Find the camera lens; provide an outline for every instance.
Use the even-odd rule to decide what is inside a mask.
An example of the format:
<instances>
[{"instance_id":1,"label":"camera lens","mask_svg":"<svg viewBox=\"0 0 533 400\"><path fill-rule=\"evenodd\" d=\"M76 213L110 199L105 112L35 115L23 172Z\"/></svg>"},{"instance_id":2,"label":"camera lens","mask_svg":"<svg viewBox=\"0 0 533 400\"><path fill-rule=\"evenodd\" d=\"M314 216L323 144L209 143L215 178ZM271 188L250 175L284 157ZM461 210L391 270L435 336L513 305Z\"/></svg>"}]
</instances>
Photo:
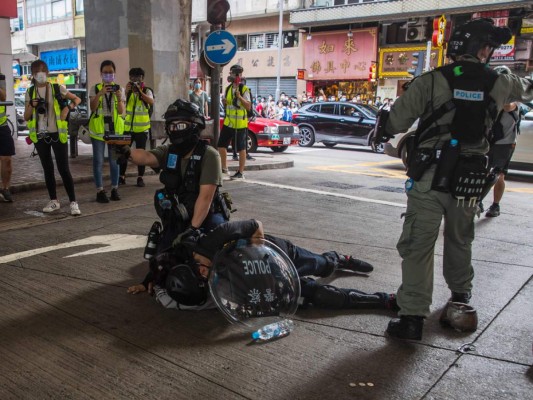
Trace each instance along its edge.
<instances>
[{"instance_id":1,"label":"camera lens","mask_svg":"<svg viewBox=\"0 0 533 400\"><path fill-rule=\"evenodd\" d=\"M44 99L40 99L39 98L38 103L36 107L36 110L38 114L45 114L46 112L46 107Z\"/></svg>"}]
</instances>

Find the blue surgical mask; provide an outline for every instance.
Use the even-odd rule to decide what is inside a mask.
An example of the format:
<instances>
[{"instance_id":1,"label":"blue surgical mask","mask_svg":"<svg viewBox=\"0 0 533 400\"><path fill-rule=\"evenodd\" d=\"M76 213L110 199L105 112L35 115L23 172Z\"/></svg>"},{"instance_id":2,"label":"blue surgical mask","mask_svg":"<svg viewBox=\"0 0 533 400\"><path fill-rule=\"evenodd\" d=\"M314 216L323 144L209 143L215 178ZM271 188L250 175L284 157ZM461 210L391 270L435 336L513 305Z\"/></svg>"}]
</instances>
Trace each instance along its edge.
<instances>
[{"instance_id":1,"label":"blue surgical mask","mask_svg":"<svg viewBox=\"0 0 533 400\"><path fill-rule=\"evenodd\" d=\"M111 83L113 82L115 78L115 74L113 73L102 73L102 79L104 83Z\"/></svg>"}]
</instances>

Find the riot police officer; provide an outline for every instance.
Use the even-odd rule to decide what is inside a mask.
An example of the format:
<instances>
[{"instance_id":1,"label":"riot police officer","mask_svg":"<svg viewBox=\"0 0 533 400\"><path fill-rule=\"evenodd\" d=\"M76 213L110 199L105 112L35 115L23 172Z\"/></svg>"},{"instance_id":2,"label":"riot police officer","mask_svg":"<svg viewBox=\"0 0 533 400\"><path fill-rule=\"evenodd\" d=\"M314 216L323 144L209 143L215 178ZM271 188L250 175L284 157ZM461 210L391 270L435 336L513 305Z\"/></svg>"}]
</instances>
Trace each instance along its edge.
<instances>
[{"instance_id":1,"label":"riot police officer","mask_svg":"<svg viewBox=\"0 0 533 400\"><path fill-rule=\"evenodd\" d=\"M498 75L486 67L494 49L511 40L511 31L507 28L495 27L491 19L471 20L454 30L446 53L453 63L421 75L412 81L407 90L394 104L385 127L389 136L405 131L420 117L417 131L409 151L406 191L408 198L403 229L397 248L402 259L402 283L397 292L400 318L389 321L387 332L390 336L404 339L421 340L424 320L429 313L432 301L434 258L434 249L442 217L445 221L443 265L443 274L451 293L451 301L465 303L470 301L474 272L471 262L472 243L474 238L474 218L479 192L487 174L485 155L489 148L485 133L502 106L511 101L527 101L533 99L533 82L513 75Z\"/></svg>"},{"instance_id":2,"label":"riot police officer","mask_svg":"<svg viewBox=\"0 0 533 400\"><path fill-rule=\"evenodd\" d=\"M117 147L119 155L138 165L145 165L161 171L159 180L165 187L156 192L154 200L156 210L162 221L163 229L161 233L156 253L169 249L173 243L177 245L183 238L199 235L201 228L209 230L228 219L221 204L223 200L219 192L222 182L221 164L218 152L204 141L200 139L200 133L205 127L205 120L197 105L184 100L179 99L170 105L164 115L166 132L169 138L170 144L159 146L152 150L136 149L132 150L127 146Z\"/></svg>"}]
</instances>

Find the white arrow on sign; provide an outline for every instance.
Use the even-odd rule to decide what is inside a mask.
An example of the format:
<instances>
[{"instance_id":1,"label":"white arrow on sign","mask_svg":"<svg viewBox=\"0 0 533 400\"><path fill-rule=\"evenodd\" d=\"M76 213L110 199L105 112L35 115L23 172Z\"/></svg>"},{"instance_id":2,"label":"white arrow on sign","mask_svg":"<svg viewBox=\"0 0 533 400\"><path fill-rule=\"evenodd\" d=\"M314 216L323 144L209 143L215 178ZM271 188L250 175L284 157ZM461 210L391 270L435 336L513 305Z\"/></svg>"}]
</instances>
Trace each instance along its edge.
<instances>
[{"instance_id":1,"label":"white arrow on sign","mask_svg":"<svg viewBox=\"0 0 533 400\"><path fill-rule=\"evenodd\" d=\"M67 256L64 258L103 253L141 248L146 245L147 236L143 235L113 234L108 235L99 235L60 244L35 249L12 254L6 256L0 257L0 264L7 263L36 255L50 252L56 250L80 246L91 245L104 245L104 246Z\"/></svg>"},{"instance_id":2,"label":"white arrow on sign","mask_svg":"<svg viewBox=\"0 0 533 400\"><path fill-rule=\"evenodd\" d=\"M222 39L223 44L207 46L206 49L209 51L225 50L222 54L227 54L236 46L230 40L226 39Z\"/></svg>"}]
</instances>

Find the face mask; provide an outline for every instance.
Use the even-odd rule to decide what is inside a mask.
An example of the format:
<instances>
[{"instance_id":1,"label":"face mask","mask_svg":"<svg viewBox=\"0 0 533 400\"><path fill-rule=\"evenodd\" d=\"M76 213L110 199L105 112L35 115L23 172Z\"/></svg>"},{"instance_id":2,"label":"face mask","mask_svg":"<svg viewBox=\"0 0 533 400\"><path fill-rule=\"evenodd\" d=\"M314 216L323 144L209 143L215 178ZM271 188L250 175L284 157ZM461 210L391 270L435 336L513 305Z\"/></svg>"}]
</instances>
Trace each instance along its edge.
<instances>
[{"instance_id":1,"label":"face mask","mask_svg":"<svg viewBox=\"0 0 533 400\"><path fill-rule=\"evenodd\" d=\"M194 89L201 89L201 83L195 83L194 87L196 88Z\"/></svg>"},{"instance_id":2,"label":"face mask","mask_svg":"<svg viewBox=\"0 0 533 400\"><path fill-rule=\"evenodd\" d=\"M102 79L104 83L111 83L113 82L115 78L115 74L113 73L103 73L102 75Z\"/></svg>"},{"instance_id":3,"label":"face mask","mask_svg":"<svg viewBox=\"0 0 533 400\"><path fill-rule=\"evenodd\" d=\"M35 79L37 83L41 84L46 83L47 77L47 76L46 72L39 72L35 74Z\"/></svg>"}]
</instances>

